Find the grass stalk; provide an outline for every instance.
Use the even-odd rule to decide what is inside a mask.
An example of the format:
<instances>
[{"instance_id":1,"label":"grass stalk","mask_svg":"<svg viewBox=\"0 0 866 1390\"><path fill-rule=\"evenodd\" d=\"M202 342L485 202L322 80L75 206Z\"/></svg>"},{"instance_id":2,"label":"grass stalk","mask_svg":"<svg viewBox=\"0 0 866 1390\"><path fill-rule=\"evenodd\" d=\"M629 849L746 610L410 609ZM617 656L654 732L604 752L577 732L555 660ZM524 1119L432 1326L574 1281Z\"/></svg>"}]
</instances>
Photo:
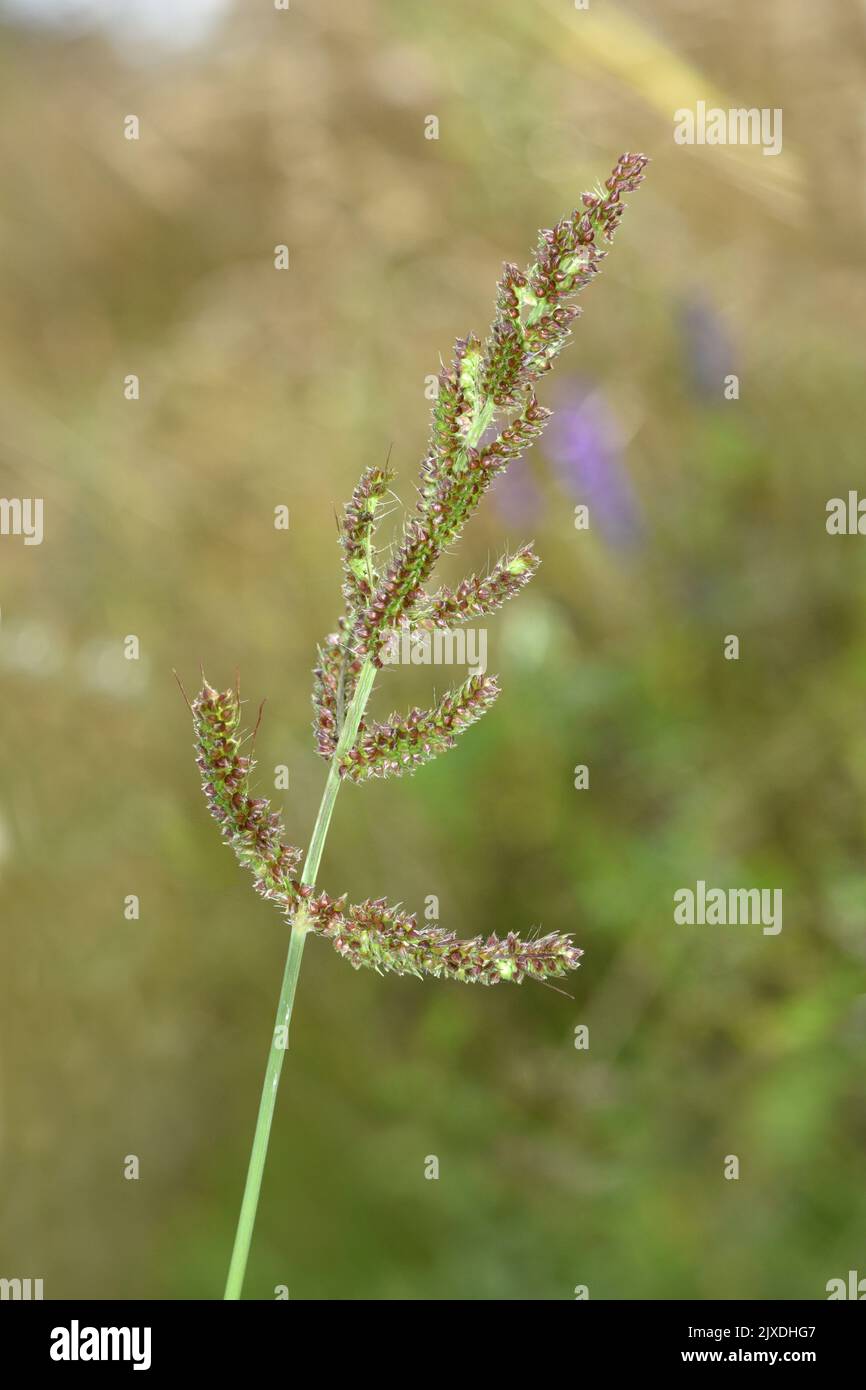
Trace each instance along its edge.
<instances>
[{"instance_id":1,"label":"grass stalk","mask_svg":"<svg viewBox=\"0 0 866 1390\"><path fill-rule=\"evenodd\" d=\"M289 1030L306 937L309 929L306 905L302 903L295 914L267 1062L246 1180L223 1300L240 1300L255 1222L284 1055L288 1048ZM340 760L353 744L374 683L376 670L369 659L360 672L355 692L347 713L336 751L332 759L301 879L302 886L314 887L341 779L339 772Z\"/></svg>"}]
</instances>

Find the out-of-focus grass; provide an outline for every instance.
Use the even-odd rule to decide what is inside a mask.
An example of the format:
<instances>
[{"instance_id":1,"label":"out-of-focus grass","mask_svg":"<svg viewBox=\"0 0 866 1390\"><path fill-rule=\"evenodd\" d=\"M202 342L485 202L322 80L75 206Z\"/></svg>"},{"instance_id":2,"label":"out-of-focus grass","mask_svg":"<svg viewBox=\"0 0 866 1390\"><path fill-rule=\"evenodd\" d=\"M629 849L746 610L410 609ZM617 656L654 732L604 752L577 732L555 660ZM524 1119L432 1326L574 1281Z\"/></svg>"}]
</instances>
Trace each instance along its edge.
<instances>
[{"instance_id":1,"label":"out-of-focus grass","mask_svg":"<svg viewBox=\"0 0 866 1390\"><path fill-rule=\"evenodd\" d=\"M1 1273L45 1277L47 1296L211 1296L221 1292L286 936L221 847L198 794L187 715L169 670L228 682L238 664L249 699L270 696L258 744L263 788L280 762L292 769L285 813L292 838L307 836L324 776L309 737L310 666L340 603L334 516L363 465L392 453L406 500L427 433L425 382L458 333L485 327L501 259L524 259L539 224L552 221L627 148L645 148L654 162L545 400L564 411L603 408L636 523L626 534L572 528L588 475L542 445L471 526L453 575L533 535L546 563L528 594L489 623L489 659L505 694L456 752L409 781L343 790L321 876L329 891L440 903L442 922L462 932L573 928L587 955L569 998L539 987L485 991L354 974L319 942L307 954L250 1273L250 1294L337 1297L568 1297L579 1282L595 1297L812 1297L862 1258L864 972L864 551L858 539L826 537L824 503L858 485L862 432L863 206L850 175L862 162L862 47L852 6L734 5L710 12L673 2L592 7L368 1L236 14L203 49L131 66L97 39L0 32L6 189L0 273L3 494L45 497L45 544L0 541L2 718L0 1012ZM674 146L672 111L697 99L784 108L784 154ZM694 881L784 889L784 931L674 927L672 893ZM379 702L424 697L430 672L394 675ZM719 373L740 374L740 400L723 401ZM291 272L272 270L274 244L291 246ZM140 114L142 140L122 140L122 117ZM722 639L740 635L740 663L722 661ZM292 508L288 535L270 524L275 504ZM122 660L127 633L141 638L141 663ZM575 764L590 765L590 791L573 790ZM141 375L140 402L121 394L129 372ZM121 1176L128 1153L142 1161L138 1184ZM141 896L141 920L124 921L126 895ZM576 1024L590 1025L590 1051L574 1051ZM440 1181L423 1180L425 1155L440 1157ZM729 1153L741 1158L740 1182L722 1178ZM440 140L422 138L427 114L440 117Z\"/></svg>"}]
</instances>

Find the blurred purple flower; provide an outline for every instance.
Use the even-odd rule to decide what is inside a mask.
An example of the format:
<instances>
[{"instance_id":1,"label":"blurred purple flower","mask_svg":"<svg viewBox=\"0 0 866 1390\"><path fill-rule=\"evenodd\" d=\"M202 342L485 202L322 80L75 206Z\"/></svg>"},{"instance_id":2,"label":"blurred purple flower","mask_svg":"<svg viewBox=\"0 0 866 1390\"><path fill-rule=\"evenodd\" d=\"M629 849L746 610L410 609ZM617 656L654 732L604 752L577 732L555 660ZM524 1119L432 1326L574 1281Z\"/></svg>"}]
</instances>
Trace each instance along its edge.
<instances>
[{"instance_id":1,"label":"blurred purple flower","mask_svg":"<svg viewBox=\"0 0 866 1390\"><path fill-rule=\"evenodd\" d=\"M599 390L591 392L579 387L573 387L570 397L556 409L548 429L546 452L562 485L580 502L590 507L590 527L595 526L612 545L628 547L639 538L640 524L637 500L623 462L621 437L622 431Z\"/></svg>"},{"instance_id":2,"label":"blurred purple flower","mask_svg":"<svg viewBox=\"0 0 866 1390\"><path fill-rule=\"evenodd\" d=\"M706 399L723 400L724 377L737 370L734 361L734 350L729 333L716 309L700 295L694 295L681 302L678 314L685 373L695 394Z\"/></svg>"},{"instance_id":3,"label":"blurred purple flower","mask_svg":"<svg viewBox=\"0 0 866 1390\"><path fill-rule=\"evenodd\" d=\"M518 526L532 525L540 513L543 500L539 489L527 465L526 459L505 471L494 483L491 490L494 504L501 518L509 525Z\"/></svg>"}]
</instances>

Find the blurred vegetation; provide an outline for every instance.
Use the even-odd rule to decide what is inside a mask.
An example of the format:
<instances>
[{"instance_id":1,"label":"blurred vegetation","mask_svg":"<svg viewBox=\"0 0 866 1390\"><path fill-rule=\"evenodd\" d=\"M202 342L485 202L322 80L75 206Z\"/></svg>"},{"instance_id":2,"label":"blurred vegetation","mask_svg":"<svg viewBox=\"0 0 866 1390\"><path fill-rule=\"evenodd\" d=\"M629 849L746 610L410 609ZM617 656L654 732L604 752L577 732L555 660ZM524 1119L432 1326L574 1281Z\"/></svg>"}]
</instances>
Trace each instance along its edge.
<instances>
[{"instance_id":1,"label":"blurred vegetation","mask_svg":"<svg viewBox=\"0 0 866 1390\"><path fill-rule=\"evenodd\" d=\"M237 665L250 702L269 696L258 744L263 791L278 763L290 766L289 838L307 838L324 778L308 730L314 649L340 609L335 515L363 466L392 452L406 500L427 438L425 379L461 332L487 327L502 259L524 261L536 237L629 148L654 159L545 399L574 424L532 453L471 526L451 577L532 536L546 561L529 592L489 623L489 662L505 686L496 710L446 758L409 780L342 791L320 879L330 891L440 904L442 923L461 932L571 928L587 955L566 996L530 985L486 991L354 973L320 942L308 947L247 1286L249 1296L348 1298L568 1298L580 1282L596 1297L823 1298L825 1282L866 1260L864 1183L866 540L826 536L825 502L862 482L864 19L855 0L697 6L676 0L602 4L295 0L287 14L239 4L189 47L114 46L104 34L7 23L0 31L2 495L45 498L45 544L0 541L2 780L0 784L0 1274L45 1278L46 1297L218 1297L222 1293L286 941L285 923L253 894L205 815L192 758L190 722L170 672L229 683ZM671 113L697 99L784 109L784 152L674 145ZM674 927L672 893L699 878L716 885L782 887L785 929ZM574 531L573 506L587 501L601 520L613 478L630 524ZM425 694L431 672L391 674L377 707ZM726 633L741 637L740 662L722 660ZM273 271L275 244L290 246L291 271ZM141 1181L123 1180L124 1155L140 1156ZM740 1156L740 1181L723 1180L724 1155ZM740 400L723 400L726 373L740 374ZM289 533L272 528L277 504L292 508ZM590 766L590 791L573 790L575 764ZM142 660L123 660L125 635L140 637ZM123 139L125 114L140 116L141 140ZM124 400L126 374L141 376L141 400ZM423 1180L425 1155L440 1157L440 1181ZM140 895L140 921L123 919L126 895ZM589 1051L572 1046L579 1023L590 1026Z\"/></svg>"}]
</instances>

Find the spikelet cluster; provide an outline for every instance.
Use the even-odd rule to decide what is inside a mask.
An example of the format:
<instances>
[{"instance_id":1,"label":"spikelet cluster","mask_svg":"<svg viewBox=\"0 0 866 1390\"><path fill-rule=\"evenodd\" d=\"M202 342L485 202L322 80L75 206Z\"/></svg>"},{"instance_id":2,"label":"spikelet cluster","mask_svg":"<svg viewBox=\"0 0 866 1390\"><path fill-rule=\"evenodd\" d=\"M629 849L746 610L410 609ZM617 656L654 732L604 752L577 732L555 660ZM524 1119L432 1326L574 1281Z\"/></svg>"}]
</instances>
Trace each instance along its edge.
<instances>
[{"instance_id":1,"label":"spikelet cluster","mask_svg":"<svg viewBox=\"0 0 866 1390\"><path fill-rule=\"evenodd\" d=\"M496 984L503 982L521 983L526 979L544 980L562 976L577 967L582 953L567 936L555 933L525 941L511 932L501 939L494 935L462 940L443 928L425 923L419 926L415 917L388 906L384 900L367 901L349 909L321 897L310 905L318 930L356 970L366 966L379 972L448 978L464 983Z\"/></svg>"},{"instance_id":2,"label":"spikelet cluster","mask_svg":"<svg viewBox=\"0 0 866 1390\"><path fill-rule=\"evenodd\" d=\"M341 776L356 782L375 776L385 777L413 771L442 752L455 746L457 736L484 714L500 693L495 678L480 675L471 677L458 690L450 692L432 709L424 711L415 707L405 717L393 713L387 722L371 724L340 763Z\"/></svg>"},{"instance_id":3,"label":"spikelet cluster","mask_svg":"<svg viewBox=\"0 0 866 1390\"><path fill-rule=\"evenodd\" d=\"M191 704L196 741L196 762L202 776L202 788L211 814L220 826L224 841L230 845L239 861L254 874L254 888L263 896L276 902L286 911L292 910L298 899L297 879L301 856L301 850L285 843L281 816L271 811L268 800L251 796L249 782L255 764L252 756L241 754L243 737L240 731L241 706L238 693L232 689L219 693L206 682Z\"/></svg>"},{"instance_id":4,"label":"spikelet cluster","mask_svg":"<svg viewBox=\"0 0 866 1390\"><path fill-rule=\"evenodd\" d=\"M374 531L392 477L389 469L367 469L346 510L342 528L345 612L324 646L314 689L315 727L318 751L326 759L332 758L360 665L368 659L381 668L383 645L395 629L487 615L513 595L534 575L538 558L514 570L514 557L504 556L486 580L469 577L453 592L428 593L426 587L443 551L455 543L492 482L511 461L521 457L542 432L550 414L536 399L533 384L549 370L567 341L579 310L572 300L597 276L624 209L623 196L641 183L647 162L643 154L623 154L602 188L583 194L580 207L540 234L534 258L525 271L507 262L497 288L495 317L484 343L473 333L457 340L451 365L440 372L427 451L421 465L417 507L405 522L402 537L380 575L375 562ZM354 766L378 745L360 736L351 758ZM401 771L400 759L377 763L372 775Z\"/></svg>"},{"instance_id":5,"label":"spikelet cluster","mask_svg":"<svg viewBox=\"0 0 866 1390\"><path fill-rule=\"evenodd\" d=\"M463 580L454 591L444 586L431 596L425 608L418 610L418 626L430 625L444 628L480 616L485 616L495 611L516 594L532 578L541 561L528 544L511 556L504 556L484 578L473 575Z\"/></svg>"},{"instance_id":6,"label":"spikelet cluster","mask_svg":"<svg viewBox=\"0 0 866 1390\"><path fill-rule=\"evenodd\" d=\"M416 918L378 898L354 906L303 885L298 877L301 851L285 843L281 816L271 811L267 800L251 796L249 781L256 762L240 751L245 738L240 731L241 702L235 689L218 692L206 682L191 703L202 788L210 811L241 864L253 872L256 891L275 902L292 920L301 904L305 905L308 928L332 943L338 953L356 968L369 967L377 971L448 978L462 982L490 984L557 977L577 967L582 952L565 936L556 933L526 941L511 932L502 940L494 935L463 940L436 925L418 925ZM464 698L425 716L413 711L415 727L430 723L424 738L453 738L458 723L478 717L478 706L498 693L487 678L473 678Z\"/></svg>"},{"instance_id":7,"label":"spikelet cluster","mask_svg":"<svg viewBox=\"0 0 866 1390\"><path fill-rule=\"evenodd\" d=\"M344 553L345 579L343 593L348 607L369 602L377 582L373 537L381 506L387 496L393 476L389 468L370 467L364 473L346 507L340 537Z\"/></svg>"}]
</instances>

